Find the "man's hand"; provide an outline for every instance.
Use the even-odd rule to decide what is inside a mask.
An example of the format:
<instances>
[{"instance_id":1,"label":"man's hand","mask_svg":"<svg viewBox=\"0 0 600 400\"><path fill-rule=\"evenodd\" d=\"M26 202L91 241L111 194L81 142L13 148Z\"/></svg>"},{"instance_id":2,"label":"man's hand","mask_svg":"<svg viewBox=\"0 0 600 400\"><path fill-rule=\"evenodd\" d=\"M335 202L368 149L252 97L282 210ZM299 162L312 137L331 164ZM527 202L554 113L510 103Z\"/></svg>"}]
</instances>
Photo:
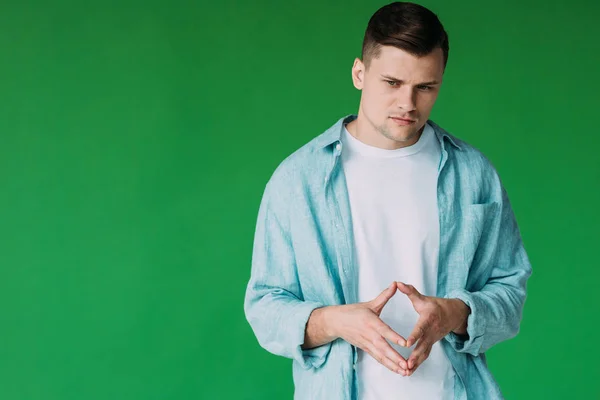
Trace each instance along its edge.
<instances>
[{"instance_id":1,"label":"man's hand","mask_svg":"<svg viewBox=\"0 0 600 400\"><path fill-rule=\"evenodd\" d=\"M416 369L429 355L433 344L440 340L450 332L454 332L458 334L466 334L466 324L470 309L465 303L458 299L447 299L423 295L416 290L412 285L407 285L401 282L397 282L397 287L402 293L406 294L411 301L415 310L419 314L419 318L412 332L407 339L406 347L410 347L418 341L417 345L409 357L408 362L408 376L412 375Z\"/></svg>"},{"instance_id":2,"label":"man's hand","mask_svg":"<svg viewBox=\"0 0 600 400\"><path fill-rule=\"evenodd\" d=\"M365 351L387 368L396 373L406 376L408 372L407 360L391 347L386 339L401 346L406 346L406 340L392 329L379 318L382 310L387 303L398 290L397 282L394 282L377 297L371 301L347 305L333 306L331 316L330 326L332 330L330 334L335 337L340 337L351 344Z\"/></svg>"}]
</instances>

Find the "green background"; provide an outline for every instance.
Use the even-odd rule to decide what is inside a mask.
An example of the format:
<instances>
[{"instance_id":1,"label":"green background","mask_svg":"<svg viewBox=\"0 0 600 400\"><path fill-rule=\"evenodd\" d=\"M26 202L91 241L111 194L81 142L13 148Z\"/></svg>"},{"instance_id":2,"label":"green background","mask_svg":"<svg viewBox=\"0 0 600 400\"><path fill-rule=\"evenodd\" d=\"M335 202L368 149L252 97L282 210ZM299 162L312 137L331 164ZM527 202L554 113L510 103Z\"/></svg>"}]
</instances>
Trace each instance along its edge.
<instances>
[{"instance_id":1,"label":"green background","mask_svg":"<svg viewBox=\"0 0 600 400\"><path fill-rule=\"evenodd\" d=\"M360 93L352 85L350 71L369 18L384 2L357 1L148 1L56 2L4 0L0 6L0 394L1 400L188 399L292 399L291 361L261 350L243 314L243 297L250 270L251 247L259 202L267 179L281 160L346 114L357 112ZM600 399L598 328L600 164L598 153L598 47L600 7L597 2L439 1L421 2L438 14L450 36L450 55L443 86L431 118L452 133L481 149L497 167L510 196L533 267L520 335L489 350L488 363L507 399Z\"/></svg>"}]
</instances>

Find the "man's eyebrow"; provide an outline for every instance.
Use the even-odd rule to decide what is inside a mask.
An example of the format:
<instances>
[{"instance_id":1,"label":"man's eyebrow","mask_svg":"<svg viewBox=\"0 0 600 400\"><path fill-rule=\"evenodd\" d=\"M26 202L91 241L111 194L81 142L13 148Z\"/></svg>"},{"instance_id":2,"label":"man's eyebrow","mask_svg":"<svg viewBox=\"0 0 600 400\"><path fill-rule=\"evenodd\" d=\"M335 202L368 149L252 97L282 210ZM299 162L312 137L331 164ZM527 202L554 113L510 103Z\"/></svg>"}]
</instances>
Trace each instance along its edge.
<instances>
[{"instance_id":1,"label":"man's eyebrow","mask_svg":"<svg viewBox=\"0 0 600 400\"><path fill-rule=\"evenodd\" d=\"M388 75L385 75L381 74L382 77L386 79L395 81L399 82L403 82L402 80ZM431 81L419 83L419 85L436 85L440 83L434 79L433 81Z\"/></svg>"}]
</instances>

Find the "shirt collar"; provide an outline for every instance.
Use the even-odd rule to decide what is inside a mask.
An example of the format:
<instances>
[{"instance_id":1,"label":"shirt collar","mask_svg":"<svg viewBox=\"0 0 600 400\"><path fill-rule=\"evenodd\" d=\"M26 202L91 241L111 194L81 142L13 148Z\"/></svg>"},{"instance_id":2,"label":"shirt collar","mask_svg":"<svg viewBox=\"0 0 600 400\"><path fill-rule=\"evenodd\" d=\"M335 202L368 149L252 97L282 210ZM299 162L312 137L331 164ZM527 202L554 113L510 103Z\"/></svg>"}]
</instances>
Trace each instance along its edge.
<instances>
[{"instance_id":1,"label":"shirt collar","mask_svg":"<svg viewBox=\"0 0 600 400\"><path fill-rule=\"evenodd\" d=\"M353 113L341 118L331 127L320 136L317 140L316 146L319 148L324 148L341 141L341 136L343 131L344 125L352 121L358 117ZM461 150L461 148L453 136L448 133L433 121L430 119L426 122L431 125L442 148L444 149L445 145L443 139L447 138L449 142L459 150Z\"/></svg>"}]
</instances>

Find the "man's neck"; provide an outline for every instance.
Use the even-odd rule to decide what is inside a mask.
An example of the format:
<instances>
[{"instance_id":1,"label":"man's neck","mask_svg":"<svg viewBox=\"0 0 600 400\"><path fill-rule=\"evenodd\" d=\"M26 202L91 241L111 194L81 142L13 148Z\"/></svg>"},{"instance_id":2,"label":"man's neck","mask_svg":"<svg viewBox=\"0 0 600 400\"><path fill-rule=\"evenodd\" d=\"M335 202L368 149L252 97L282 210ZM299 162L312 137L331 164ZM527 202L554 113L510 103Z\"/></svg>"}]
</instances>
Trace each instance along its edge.
<instances>
[{"instance_id":1,"label":"man's neck","mask_svg":"<svg viewBox=\"0 0 600 400\"><path fill-rule=\"evenodd\" d=\"M351 135L358 140L368 145L384 149L391 150L410 146L416 143L419 139L424 131L425 125L408 141L399 141L388 138L378 131L365 119L361 118L360 113L357 118L345 125L346 128ZM365 134L365 132L369 132L369 134Z\"/></svg>"}]
</instances>

